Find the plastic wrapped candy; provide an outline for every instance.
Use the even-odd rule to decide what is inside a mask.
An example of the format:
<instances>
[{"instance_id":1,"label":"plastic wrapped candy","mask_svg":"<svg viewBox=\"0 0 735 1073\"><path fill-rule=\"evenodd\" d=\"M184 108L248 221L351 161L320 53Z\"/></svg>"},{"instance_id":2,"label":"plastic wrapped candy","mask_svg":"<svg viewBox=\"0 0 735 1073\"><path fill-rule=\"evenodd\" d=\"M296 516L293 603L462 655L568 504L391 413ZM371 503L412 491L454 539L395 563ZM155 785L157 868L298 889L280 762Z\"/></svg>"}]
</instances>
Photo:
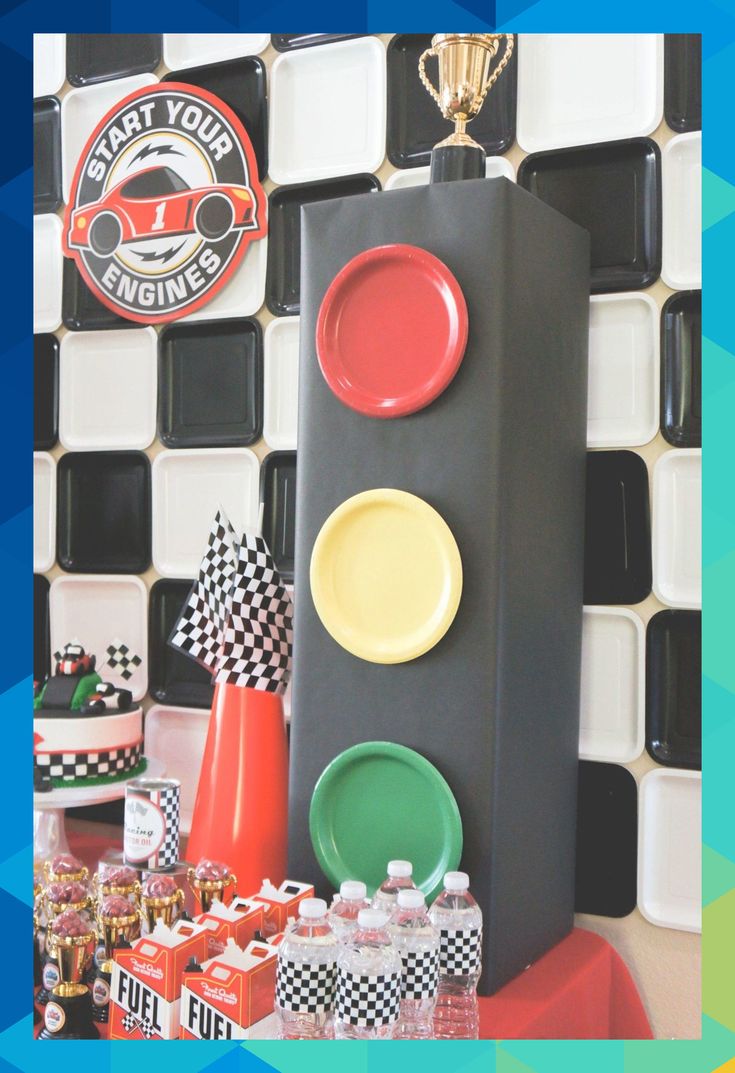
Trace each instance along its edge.
<instances>
[{"instance_id":1,"label":"plastic wrapped candy","mask_svg":"<svg viewBox=\"0 0 735 1073\"><path fill-rule=\"evenodd\" d=\"M135 906L124 896L117 894L112 894L104 897L101 903L99 911L100 917L111 919L112 918L123 918L135 915L136 911Z\"/></svg>"},{"instance_id":2,"label":"plastic wrapped candy","mask_svg":"<svg viewBox=\"0 0 735 1073\"><path fill-rule=\"evenodd\" d=\"M45 891L47 903L55 905L77 905L85 900L88 896L87 884L73 879L72 881L56 881L49 884Z\"/></svg>"},{"instance_id":3,"label":"plastic wrapped candy","mask_svg":"<svg viewBox=\"0 0 735 1073\"><path fill-rule=\"evenodd\" d=\"M99 881L102 886L109 888L113 888L126 889L132 887L137 881L138 876L136 870L130 866L124 865L101 864L99 871Z\"/></svg>"},{"instance_id":4,"label":"plastic wrapped candy","mask_svg":"<svg viewBox=\"0 0 735 1073\"><path fill-rule=\"evenodd\" d=\"M57 938L74 938L89 935L93 930L91 923L87 915L76 910L69 908L60 913L49 926L50 929Z\"/></svg>"},{"instance_id":5,"label":"plastic wrapped candy","mask_svg":"<svg viewBox=\"0 0 735 1073\"><path fill-rule=\"evenodd\" d=\"M195 877L200 880L207 881L217 881L225 879L230 876L230 869L228 865L222 862L212 860L207 858L202 858L199 862L195 870Z\"/></svg>"},{"instance_id":6,"label":"plastic wrapped candy","mask_svg":"<svg viewBox=\"0 0 735 1073\"><path fill-rule=\"evenodd\" d=\"M82 862L71 854L56 854L52 859L50 865L50 870L53 874L58 876L65 875L78 875L86 869Z\"/></svg>"},{"instance_id":7,"label":"plastic wrapped candy","mask_svg":"<svg viewBox=\"0 0 735 1073\"><path fill-rule=\"evenodd\" d=\"M177 894L177 883L173 876L160 874L151 874L146 879L143 885L143 896L146 898L167 898Z\"/></svg>"}]
</instances>

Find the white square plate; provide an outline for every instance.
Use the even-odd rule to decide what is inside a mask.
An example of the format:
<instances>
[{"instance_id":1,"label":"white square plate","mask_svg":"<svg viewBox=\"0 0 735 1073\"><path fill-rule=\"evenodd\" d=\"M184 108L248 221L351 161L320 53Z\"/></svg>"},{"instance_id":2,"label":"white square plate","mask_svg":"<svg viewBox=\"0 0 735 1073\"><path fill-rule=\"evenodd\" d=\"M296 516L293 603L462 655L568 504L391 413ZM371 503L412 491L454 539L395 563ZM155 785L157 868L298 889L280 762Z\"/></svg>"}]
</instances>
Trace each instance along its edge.
<instances>
[{"instance_id":1,"label":"white square plate","mask_svg":"<svg viewBox=\"0 0 735 1073\"><path fill-rule=\"evenodd\" d=\"M61 325L62 313L62 292L63 258L61 246L62 224L57 216L49 214L34 216L33 225L33 245L34 333L52 332Z\"/></svg>"},{"instance_id":2,"label":"white square plate","mask_svg":"<svg viewBox=\"0 0 735 1073\"><path fill-rule=\"evenodd\" d=\"M430 166L417 168L398 170L385 181L384 190L389 190L428 185L430 180ZM495 178L504 177L516 182L516 175L513 165L507 158L499 156L490 156L486 158L485 171L485 178Z\"/></svg>"},{"instance_id":3,"label":"white square plate","mask_svg":"<svg viewBox=\"0 0 735 1073\"><path fill-rule=\"evenodd\" d=\"M602 762L629 763L642 753L645 741L645 634L642 621L637 614L627 609L614 607L585 607L583 625L579 754L582 759Z\"/></svg>"},{"instance_id":4,"label":"white square plate","mask_svg":"<svg viewBox=\"0 0 735 1073\"><path fill-rule=\"evenodd\" d=\"M52 582L49 595L51 654L76 638L88 652L97 656L97 669L103 678L119 687L130 689L136 701L142 699L147 690L148 680L147 662L148 644L147 615L147 591L141 579L133 576L88 575L59 577ZM104 665L107 646L118 640L124 642L142 661L127 680Z\"/></svg>"},{"instance_id":5,"label":"white square plate","mask_svg":"<svg viewBox=\"0 0 735 1073\"><path fill-rule=\"evenodd\" d=\"M528 152L648 135L658 127L663 115L663 34L615 34L519 34L517 139L522 148Z\"/></svg>"},{"instance_id":6,"label":"white square plate","mask_svg":"<svg viewBox=\"0 0 735 1073\"><path fill-rule=\"evenodd\" d=\"M645 918L654 925L692 932L701 932L701 773L676 769L657 769L644 776L639 787L638 896L638 907Z\"/></svg>"},{"instance_id":7,"label":"white square plate","mask_svg":"<svg viewBox=\"0 0 735 1073\"><path fill-rule=\"evenodd\" d=\"M143 74L71 90L62 100L61 109L63 200L68 203L70 190L75 168L88 139L99 122L110 109L135 89L156 83L158 79L153 74Z\"/></svg>"},{"instance_id":8,"label":"white square plate","mask_svg":"<svg viewBox=\"0 0 735 1073\"><path fill-rule=\"evenodd\" d=\"M674 449L667 452L658 459L653 472L653 528L652 543L653 565L653 590L659 600L671 608L701 609L701 527L702 523L701 494L702 488L701 449Z\"/></svg>"},{"instance_id":9,"label":"white square plate","mask_svg":"<svg viewBox=\"0 0 735 1073\"><path fill-rule=\"evenodd\" d=\"M662 150L662 278L669 287L679 290L700 289L702 280L702 259L701 242L702 218L702 132L693 132L673 137Z\"/></svg>"},{"instance_id":10,"label":"white square plate","mask_svg":"<svg viewBox=\"0 0 735 1073\"><path fill-rule=\"evenodd\" d=\"M61 88L65 80L66 62L66 35L57 33L33 33L33 89L34 97L39 97L56 94Z\"/></svg>"},{"instance_id":11,"label":"white square plate","mask_svg":"<svg viewBox=\"0 0 735 1073\"><path fill-rule=\"evenodd\" d=\"M155 569L163 576L182 578L195 578L206 550L208 535L217 510L222 506L238 534L246 528L253 532L258 525L259 505L259 464L257 456L247 448L216 450L212 449L166 450L157 455L152 464L152 556Z\"/></svg>"},{"instance_id":12,"label":"white square plate","mask_svg":"<svg viewBox=\"0 0 735 1073\"><path fill-rule=\"evenodd\" d=\"M259 54L267 48L270 40L270 34L163 34L163 55L166 66L172 70L197 66L239 57Z\"/></svg>"},{"instance_id":13,"label":"white square plate","mask_svg":"<svg viewBox=\"0 0 735 1073\"><path fill-rule=\"evenodd\" d=\"M190 831L202 761L211 712L205 710L154 705L147 712L145 718L145 754L163 762L167 777L178 779L181 783L180 818L180 832L187 835Z\"/></svg>"},{"instance_id":14,"label":"white square plate","mask_svg":"<svg viewBox=\"0 0 735 1073\"><path fill-rule=\"evenodd\" d=\"M386 114L386 55L383 43L372 36L359 39L281 54L271 69L270 108L269 173L274 182L281 184L294 183L378 170L385 154Z\"/></svg>"},{"instance_id":15,"label":"white square plate","mask_svg":"<svg viewBox=\"0 0 735 1073\"><path fill-rule=\"evenodd\" d=\"M264 415L263 434L267 444L276 450L294 450L297 444L298 390L299 362L299 317L276 318L266 326L264 337Z\"/></svg>"},{"instance_id":16,"label":"white square plate","mask_svg":"<svg viewBox=\"0 0 735 1073\"><path fill-rule=\"evenodd\" d=\"M34 545L33 550L34 572L42 573L51 569L56 559L56 463L52 456L44 452L35 452L33 463L33 523Z\"/></svg>"},{"instance_id":17,"label":"white square plate","mask_svg":"<svg viewBox=\"0 0 735 1073\"><path fill-rule=\"evenodd\" d=\"M659 425L659 316L657 307L649 295L632 293L592 296L590 310L588 408L587 442L589 447L620 447L646 444L655 436Z\"/></svg>"},{"instance_id":18,"label":"white square plate","mask_svg":"<svg viewBox=\"0 0 735 1073\"><path fill-rule=\"evenodd\" d=\"M60 343L60 439L66 450L117 449L146 449L155 438L157 398L157 336L154 328L66 333Z\"/></svg>"},{"instance_id":19,"label":"white square plate","mask_svg":"<svg viewBox=\"0 0 735 1073\"><path fill-rule=\"evenodd\" d=\"M231 317L251 316L258 312L264 301L267 263L267 236L250 244L242 260L230 279L218 293L200 309L180 319L184 322L190 322Z\"/></svg>"}]
</instances>

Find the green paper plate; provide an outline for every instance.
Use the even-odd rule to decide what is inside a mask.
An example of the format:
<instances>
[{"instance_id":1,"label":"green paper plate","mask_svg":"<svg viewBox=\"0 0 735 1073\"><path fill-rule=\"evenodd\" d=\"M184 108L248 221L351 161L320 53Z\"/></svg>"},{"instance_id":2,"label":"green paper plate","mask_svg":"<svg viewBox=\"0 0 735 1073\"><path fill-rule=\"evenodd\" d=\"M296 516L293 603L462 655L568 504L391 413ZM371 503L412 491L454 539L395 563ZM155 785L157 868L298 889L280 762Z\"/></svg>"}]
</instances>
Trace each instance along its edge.
<instances>
[{"instance_id":1,"label":"green paper plate","mask_svg":"<svg viewBox=\"0 0 735 1073\"><path fill-rule=\"evenodd\" d=\"M458 869L462 851L462 824L456 801L446 781L433 765L416 751L391 742L367 742L348 749L335 758L324 770L317 783L312 797L309 820L312 845L323 872L336 888L346 879L363 879L371 894L385 878L387 862L392 859L406 859L413 862L413 880L429 900L441 890L444 872Z\"/></svg>"}]
</instances>

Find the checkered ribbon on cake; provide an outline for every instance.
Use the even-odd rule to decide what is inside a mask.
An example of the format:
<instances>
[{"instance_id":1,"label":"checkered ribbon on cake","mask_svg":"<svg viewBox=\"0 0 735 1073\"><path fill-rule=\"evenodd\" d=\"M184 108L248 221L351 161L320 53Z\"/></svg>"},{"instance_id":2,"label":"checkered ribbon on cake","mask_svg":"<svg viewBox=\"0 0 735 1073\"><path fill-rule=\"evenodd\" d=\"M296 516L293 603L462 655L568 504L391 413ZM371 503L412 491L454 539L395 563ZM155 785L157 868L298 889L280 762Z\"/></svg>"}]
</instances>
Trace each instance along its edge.
<instances>
[{"instance_id":1,"label":"checkered ribbon on cake","mask_svg":"<svg viewBox=\"0 0 735 1073\"><path fill-rule=\"evenodd\" d=\"M122 1020L122 1025L126 1032L130 1033L137 1027L145 1039L151 1039L154 1034L154 1030L153 1025L149 1018L145 1017L140 1019L130 1013L126 1013Z\"/></svg>"},{"instance_id":2,"label":"checkered ribbon on cake","mask_svg":"<svg viewBox=\"0 0 735 1073\"><path fill-rule=\"evenodd\" d=\"M115 638L106 649L106 658L103 666L107 666L117 673L126 681L132 677L137 667L141 665L142 661L141 657L136 654L119 638Z\"/></svg>"},{"instance_id":3,"label":"checkered ribbon on cake","mask_svg":"<svg viewBox=\"0 0 735 1073\"><path fill-rule=\"evenodd\" d=\"M369 1028L387 1025L396 1022L399 1014L401 985L401 974L379 975L370 976L354 974L340 970L337 977L336 1008L337 1016L343 1021L357 1027Z\"/></svg>"},{"instance_id":4,"label":"checkered ribbon on cake","mask_svg":"<svg viewBox=\"0 0 735 1073\"><path fill-rule=\"evenodd\" d=\"M276 988L276 1002L281 1008L298 1013L319 1013L331 1010L333 1006L336 981L336 962L317 964L300 963L279 959L277 967Z\"/></svg>"},{"instance_id":5,"label":"checkered ribbon on cake","mask_svg":"<svg viewBox=\"0 0 735 1073\"><path fill-rule=\"evenodd\" d=\"M263 537L246 533L239 541L225 513L220 509L213 525L198 577L191 591L181 616L168 640L170 644L208 668L216 681L277 693L285 692L291 672L292 634L292 604Z\"/></svg>"},{"instance_id":6,"label":"checkered ribbon on cake","mask_svg":"<svg viewBox=\"0 0 735 1073\"><path fill-rule=\"evenodd\" d=\"M423 951L401 951L403 969L401 983L401 998L418 999L433 997L436 993L438 984L439 962L439 951L436 949Z\"/></svg>"},{"instance_id":7,"label":"checkered ribbon on cake","mask_svg":"<svg viewBox=\"0 0 735 1073\"><path fill-rule=\"evenodd\" d=\"M439 960L440 972L444 975L468 975L475 972L478 968L480 963L481 929L472 929L468 931L461 929L440 929L440 936Z\"/></svg>"}]
</instances>

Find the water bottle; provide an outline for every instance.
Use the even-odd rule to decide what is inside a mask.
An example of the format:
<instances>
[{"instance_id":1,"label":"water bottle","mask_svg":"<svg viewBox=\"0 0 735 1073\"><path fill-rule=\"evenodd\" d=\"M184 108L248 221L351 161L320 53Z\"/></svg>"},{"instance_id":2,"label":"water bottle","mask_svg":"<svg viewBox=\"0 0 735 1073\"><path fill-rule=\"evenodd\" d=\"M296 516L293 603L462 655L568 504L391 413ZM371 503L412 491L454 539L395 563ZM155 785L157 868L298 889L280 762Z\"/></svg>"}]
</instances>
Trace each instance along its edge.
<instances>
[{"instance_id":1,"label":"water bottle","mask_svg":"<svg viewBox=\"0 0 735 1073\"><path fill-rule=\"evenodd\" d=\"M329 923L337 939L341 942L345 942L357 924L357 919L360 909L369 908L370 904L366 897L366 887L364 883L359 881L348 880L341 883L339 894L335 899L329 911Z\"/></svg>"},{"instance_id":2,"label":"water bottle","mask_svg":"<svg viewBox=\"0 0 735 1073\"><path fill-rule=\"evenodd\" d=\"M444 876L444 889L432 905L428 916L439 932L439 985L434 1017L435 1039L477 1039L479 1035L479 1013L476 990L481 966L482 912L469 891L469 880L466 873L450 872Z\"/></svg>"},{"instance_id":3,"label":"water bottle","mask_svg":"<svg viewBox=\"0 0 735 1073\"><path fill-rule=\"evenodd\" d=\"M393 911L396 905L397 894L400 889L414 889L414 884L412 878L412 863L404 860L393 860L388 862L386 878L376 892L372 900L372 907L383 910L390 915Z\"/></svg>"},{"instance_id":4,"label":"water bottle","mask_svg":"<svg viewBox=\"0 0 735 1073\"><path fill-rule=\"evenodd\" d=\"M398 892L397 904L389 923L389 932L402 959L402 974L400 1016L398 1027L394 1035L394 1039L431 1039L434 1035L432 1024L438 985L439 951L439 934L429 918L423 893L414 889L403 889Z\"/></svg>"},{"instance_id":5,"label":"water bottle","mask_svg":"<svg viewBox=\"0 0 735 1073\"><path fill-rule=\"evenodd\" d=\"M330 1039L334 1037L333 1012L338 944L328 922L326 901L315 898L302 899L299 905L299 916L295 924L290 926L278 947L275 1008L279 1023L279 1038L284 1040L305 1039Z\"/></svg>"},{"instance_id":6,"label":"water bottle","mask_svg":"<svg viewBox=\"0 0 735 1073\"><path fill-rule=\"evenodd\" d=\"M402 962L386 928L388 915L378 909L368 908L360 910L356 927L340 950L337 961L337 988L335 1014L335 1039L346 1040L392 1039L399 1017Z\"/></svg>"}]
</instances>

